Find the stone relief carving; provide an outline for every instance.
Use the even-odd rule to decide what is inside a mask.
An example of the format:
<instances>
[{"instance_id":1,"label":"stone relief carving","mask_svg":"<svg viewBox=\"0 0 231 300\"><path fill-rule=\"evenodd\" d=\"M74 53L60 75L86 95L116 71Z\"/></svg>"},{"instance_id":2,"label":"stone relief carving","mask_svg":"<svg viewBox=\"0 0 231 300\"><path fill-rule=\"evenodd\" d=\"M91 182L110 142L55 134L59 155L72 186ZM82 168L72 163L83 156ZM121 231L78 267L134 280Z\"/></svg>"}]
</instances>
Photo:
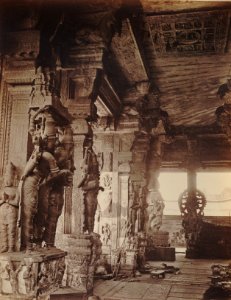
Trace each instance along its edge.
<instances>
[{"instance_id":1,"label":"stone relief carving","mask_svg":"<svg viewBox=\"0 0 231 300\"><path fill-rule=\"evenodd\" d=\"M18 212L19 202L19 194L17 188L15 179L17 178L16 167L10 162L6 167L6 172L4 176L4 186L1 193L0 198L0 239L1 247L0 252L14 252L16 249L16 228Z\"/></svg>"},{"instance_id":2,"label":"stone relief carving","mask_svg":"<svg viewBox=\"0 0 231 300\"><path fill-rule=\"evenodd\" d=\"M102 233L101 231L102 237L102 241L103 245L109 245L111 241L111 229L109 224L108 223L104 223L106 224L102 226Z\"/></svg>"},{"instance_id":3,"label":"stone relief carving","mask_svg":"<svg viewBox=\"0 0 231 300\"><path fill-rule=\"evenodd\" d=\"M145 204L145 192L143 187L136 183L134 182L133 184L130 180L129 185L129 223L131 227L130 230L131 235L135 235L134 234L144 230L145 214L146 205Z\"/></svg>"},{"instance_id":4,"label":"stone relief carving","mask_svg":"<svg viewBox=\"0 0 231 300\"><path fill-rule=\"evenodd\" d=\"M24 270L22 275L24 280L26 291L26 292L28 295L32 293L34 289L36 280L35 277L35 273L33 269L33 264L31 261L30 263L26 265L25 270Z\"/></svg>"},{"instance_id":5,"label":"stone relief carving","mask_svg":"<svg viewBox=\"0 0 231 300\"><path fill-rule=\"evenodd\" d=\"M13 295L14 294L18 294L18 274L22 268L22 265L20 264L17 269L14 269L14 267L11 261L10 261L6 264L5 268L8 275L8 279L10 283Z\"/></svg>"},{"instance_id":6,"label":"stone relief carving","mask_svg":"<svg viewBox=\"0 0 231 300\"><path fill-rule=\"evenodd\" d=\"M87 231L89 233L93 233L94 227L94 220L98 202L97 198L99 190L105 190L100 186L99 181L100 174L99 173L99 167L96 154L92 148L93 144L92 138L86 137L85 143L84 156L81 167L82 171L82 177L78 185L84 192L84 204L85 210L84 215L85 213L84 220L84 231Z\"/></svg>"},{"instance_id":7,"label":"stone relief carving","mask_svg":"<svg viewBox=\"0 0 231 300\"><path fill-rule=\"evenodd\" d=\"M168 16L151 16L147 17L155 50L157 56L170 55L168 54L183 55L191 55L207 53L222 53L225 49L227 41L227 33L226 28L228 20L227 12L223 12L213 11L215 12L179 14Z\"/></svg>"}]
</instances>

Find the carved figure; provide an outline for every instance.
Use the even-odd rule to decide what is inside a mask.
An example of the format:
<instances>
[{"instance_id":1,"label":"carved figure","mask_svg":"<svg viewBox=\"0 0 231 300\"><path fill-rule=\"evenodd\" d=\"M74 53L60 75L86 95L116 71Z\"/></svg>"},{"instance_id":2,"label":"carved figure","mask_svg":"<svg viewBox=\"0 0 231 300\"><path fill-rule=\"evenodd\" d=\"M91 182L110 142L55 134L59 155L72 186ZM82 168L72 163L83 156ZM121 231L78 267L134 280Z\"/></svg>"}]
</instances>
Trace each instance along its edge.
<instances>
[{"instance_id":1,"label":"carved figure","mask_svg":"<svg viewBox=\"0 0 231 300\"><path fill-rule=\"evenodd\" d=\"M25 271L23 273L23 278L25 283L26 291L29 295L32 292L34 287L35 281L33 269L32 270L33 263L29 263L31 264L27 265Z\"/></svg>"},{"instance_id":2,"label":"carved figure","mask_svg":"<svg viewBox=\"0 0 231 300\"><path fill-rule=\"evenodd\" d=\"M1 252L12 252L15 250L16 242L16 227L18 212L19 197L18 196L17 187L14 186L14 181L16 174L16 169L14 165L10 162L6 168L6 172L4 178L4 185L3 190L0 196L0 240L2 245L0 251Z\"/></svg>"},{"instance_id":3,"label":"carved figure","mask_svg":"<svg viewBox=\"0 0 231 300\"><path fill-rule=\"evenodd\" d=\"M18 294L18 274L21 270L23 265L21 263L19 266L15 271L13 265L11 261L10 261L6 264L5 268L8 274L8 276L12 289L12 293L14 294Z\"/></svg>"},{"instance_id":4,"label":"carved figure","mask_svg":"<svg viewBox=\"0 0 231 300\"><path fill-rule=\"evenodd\" d=\"M69 175L64 178L62 177L54 178L52 182L52 187L50 191L48 202L48 209L47 214L44 234L43 239L48 246L54 246L56 229L58 220L62 212L63 205L64 201L64 185L72 185L72 173L75 169L73 159L73 134L71 128L66 128L64 131L60 140L60 145L55 151L54 155L56 159L58 167L62 170L70 170Z\"/></svg>"},{"instance_id":5,"label":"carved figure","mask_svg":"<svg viewBox=\"0 0 231 300\"><path fill-rule=\"evenodd\" d=\"M45 225L46 229L50 223L47 223L47 214L49 199L51 199L50 211L54 211L52 206L53 196L51 192L52 188L52 185L62 187L61 191L56 192L60 195L63 192L63 186L66 182L67 177L71 175L70 170L66 169L60 170L59 166L54 154L56 148L57 138L57 131L56 124L46 108L39 110L42 115L41 119L40 130L36 130L36 123L35 118L32 119L34 126L30 125L30 132L32 135L35 147L31 156L27 163L21 179L20 190L20 203L19 226L21 226L21 249L31 250L33 247L33 242L40 244L44 238L42 231ZM47 235L53 244L56 226L52 219L52 229L47 229L48 233ZM49 236L50 231L52 237ZM60 215L60 208L58 213Z\"/></svg>"},{"instance_id":6,"label":"carved figure","mask_svg":"<svg viewBox=\"0 0 231 300\"><path fill-rule=\"evenodd\" d=\"M111 231L110 226L107 222L103 227L102 225L102 233L103 237L102 239L104 244L107 245L111 238Z\"/></svg>"},{"instance_id":7,"label":"carved figure","mask_svg":"<svg viewBox=\"0 0 231 300\"><path fill-rule=\"evenodd\" d=\"M50 281L49 270L49 266L47 262L42 262L40 266L40 271L38 275L38 285L41 293L48 288L51 282Z\"/></svg>"},{"instance_id":8,"label":"carved figure","mask_svg":"<svg viewBox=\"0 0 231 300\"><path fill-rule=\"evenodd\" d=\"M165 206L164 203L163 199L159 191L151 191L153 192L149 192L148 199L149 205L147 209L148 217L149 215L148 226L148 230L151 231L155 231L159 230L162 224L163 212Z\"/></svg>"},{"instance_id":9,"label":"carved figure","mask_svg":"<svg viewBox=\"0 0 231 300\"><path fill-rule=\"evenodd\" d=\"M99 166L97 161L97 157L92 148L92 139L87 137L86 143L83 161L81 166L83 173L82 179L78 185L79 189L81 187L84 192L85 219L84 220L84 231L88 231L89 234L93 233L94 227L94 220L97 207L97 202L98 204L97 198L99 190L105 190L99 186Z\"/></svg>"},{"instance_id":10,"label":"carved figure","mask_svg":"<svg viewBox=\"0 0 231 300\"><path fill-rule=\"evenodd\" d=\"M66 266L65 261L62 257L58 263L57 273L56 276L56 280L58 285L61 285L63 278L63 277L65 270Z\"/></svg>"},{"instance_id":11,"label":"carved figure","mask_svg":"<svg viewBox=\"0 0 231 300\"><path fill-rule=\"evenodd\" d=\"M129 198L130 203L129 221L131 225L131 234L133 234L137 232L142 231L144 226L144 211L146 207L145 203L144 202L144 191L142 187L138 184L133 185L133 184L130 185Z\"/></svg>"}]
</instances>

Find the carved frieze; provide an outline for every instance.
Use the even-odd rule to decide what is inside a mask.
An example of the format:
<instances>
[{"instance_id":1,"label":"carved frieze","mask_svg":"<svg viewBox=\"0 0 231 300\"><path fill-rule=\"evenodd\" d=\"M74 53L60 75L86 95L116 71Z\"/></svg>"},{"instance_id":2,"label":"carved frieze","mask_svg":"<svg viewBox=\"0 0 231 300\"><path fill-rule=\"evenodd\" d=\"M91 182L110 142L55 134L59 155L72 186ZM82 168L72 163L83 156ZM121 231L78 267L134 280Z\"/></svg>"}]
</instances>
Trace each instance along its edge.
<instances>
[{"instance_id":1,"label":"carved frieze","mask_svg":"<svg viewBox=\"0 0 231 300\"><path fill-rule=\"evenodd\" d=\"M186 55L193 55L213 53L224 53L228 38L228 31L227 31L229 19L229 11L212 11L208 12L185 13L172 15L158 16L146 16L146 19L149 25L151 35L156 56L175 55L179 56Z\"/></svg>"},{"instance_id":2,"label":"carved frieze","mask_svg":"<svg viewBox=\"0 0 231 300\"><path fill-rule=\"evenodd\" d=\"M32 59L36 58L39 52L40 38L40 32L37 30L27 30L29 31L24 31L12 32L8 33L6 37L5 48L4 50L6 55L11 56L15 58L28 59L28 58Z\"/></svg>"},{"instance_id":3,"label":"carved frieze","mask_svg":"<svg viewBox=\"0 0 231 300\"><path fill-rule=\"evenodd\" d=\"M40 297L44 297L49 295L60 287L65 269L65 260L64 260L66 253L58 249L48 250L44 248L41 252L28 255L17 252L10 257L6 254L0 256L0 295L1 299L11 299L15 298L23 300L25 299L31 300Z\"/></svg>"}]
</instances>

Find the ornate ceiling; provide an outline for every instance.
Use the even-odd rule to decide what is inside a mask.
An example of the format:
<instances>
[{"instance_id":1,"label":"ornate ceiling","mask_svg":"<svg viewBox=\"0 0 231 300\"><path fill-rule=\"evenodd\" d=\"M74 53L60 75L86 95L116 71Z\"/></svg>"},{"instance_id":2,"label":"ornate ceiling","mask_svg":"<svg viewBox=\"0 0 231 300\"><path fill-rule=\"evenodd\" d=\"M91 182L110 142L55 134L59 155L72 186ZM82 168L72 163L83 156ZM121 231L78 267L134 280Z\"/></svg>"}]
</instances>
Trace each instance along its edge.
<instances>
[{"instance_id":1,"label":"ornate ceiling","mask_svg":"<svg viewBox=\"0 0 231 300\"><path fill-rule=\"evenodd\" d=\"M154 101L158 111L168 120L168 125L176 139L175 143L165 147L167 151L166 162L169 158L174 161L170 154L172 150L180 155L180 150L187 151L186 139L191 135L195 135L201 147L201 152L205 153L212 145L221 145L227 151L223 158L225 161L229 157L228 140L231 141L231 122L230 95L225 98L217 94L219 87L227 83L231 76L231 66L230 25L231 2L171 0L167 1L135 0L67 0L35 0L32 7L30 0L21 0L17 4L10 1L5 1L6 9L0 19L0 29L4 27L4 43L0 41L2 45L7 45L2 51L14 56L16 51L20 57L24 55L26 60L38 55L31 50L35 48L39 50L37 64L50 65L53 59L53 49L59 57L59 67L68 78L69 71L75 80L75 75L81 74L81 64L88 62L94 57L94 68L100 72L101 84L95 101L99 116L103 118L116 118L116 123L121 125L118 130L126 128L136 131L140 113L137 103L149 93L150 86L158 100ZM32 34L40 34L40 45L27 44L25 39L25 29ZM30 16L25 16L21 13L13 14L12 5L29 8ZM21 40L14 41L14 31L19 31L22 36ZM217 154L211 154L211 160L215 161L223 151L221 147ZM87 91L86 82L79 80L79 85ZM79 95L80 90L68 94ZM73 62L77 63L72 75ZM24 49L29 51L27 58Z\"/></svg>"}]
</instances>

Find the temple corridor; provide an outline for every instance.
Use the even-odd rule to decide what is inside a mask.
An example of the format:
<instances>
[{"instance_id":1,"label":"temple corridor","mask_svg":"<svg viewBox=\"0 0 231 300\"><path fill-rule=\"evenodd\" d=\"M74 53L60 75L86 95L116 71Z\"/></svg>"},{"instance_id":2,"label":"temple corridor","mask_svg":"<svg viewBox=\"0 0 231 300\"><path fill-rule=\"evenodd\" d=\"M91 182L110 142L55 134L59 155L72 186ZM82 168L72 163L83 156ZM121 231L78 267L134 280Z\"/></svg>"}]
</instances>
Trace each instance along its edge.
<instances>
[{"instance_id":1,"label":"temple corridor","mask_svg":"<svg viewBox=\"0 0 231 300\"><path fill-rule=\"evenodd\" d=\"M96 300L167 300L220 299L231 296L231 192L231 1L156 0L0 0L0 300L64 300L73 299ZM179 252L184 247L185 253Z\"/></svg>"},{"instance_id":2,"label":"temple corridor","mask_svg":"<svg viewBox=\"0 0 231 300\"><path fill-rule=\"evenodd\" d=\"M179 268L179 274L166 274L166 277L162 279L155 278L151 278L150 274L142 274L141 276L133 277L121 278L117 280L108 280L96 279L94 289L94 295L98 296L100 300L180 300L212 299L216 300L225 299L230 299L230 298L220 293L206 293L210 286L211 266L214 264L219 264L226 265L230 263L230 260L206 259L186 259L184 253L176 253L176 261L172 262L165 262L167 265ZM63 288L59 290L53 295L51 296L51 300L67 300L71 299L79 300L83 300L84 298L81 294L72 289ZM149 261L150 267L157 267L162 265L162 261L150 262Z\"/></svg>"}]
</instances>

